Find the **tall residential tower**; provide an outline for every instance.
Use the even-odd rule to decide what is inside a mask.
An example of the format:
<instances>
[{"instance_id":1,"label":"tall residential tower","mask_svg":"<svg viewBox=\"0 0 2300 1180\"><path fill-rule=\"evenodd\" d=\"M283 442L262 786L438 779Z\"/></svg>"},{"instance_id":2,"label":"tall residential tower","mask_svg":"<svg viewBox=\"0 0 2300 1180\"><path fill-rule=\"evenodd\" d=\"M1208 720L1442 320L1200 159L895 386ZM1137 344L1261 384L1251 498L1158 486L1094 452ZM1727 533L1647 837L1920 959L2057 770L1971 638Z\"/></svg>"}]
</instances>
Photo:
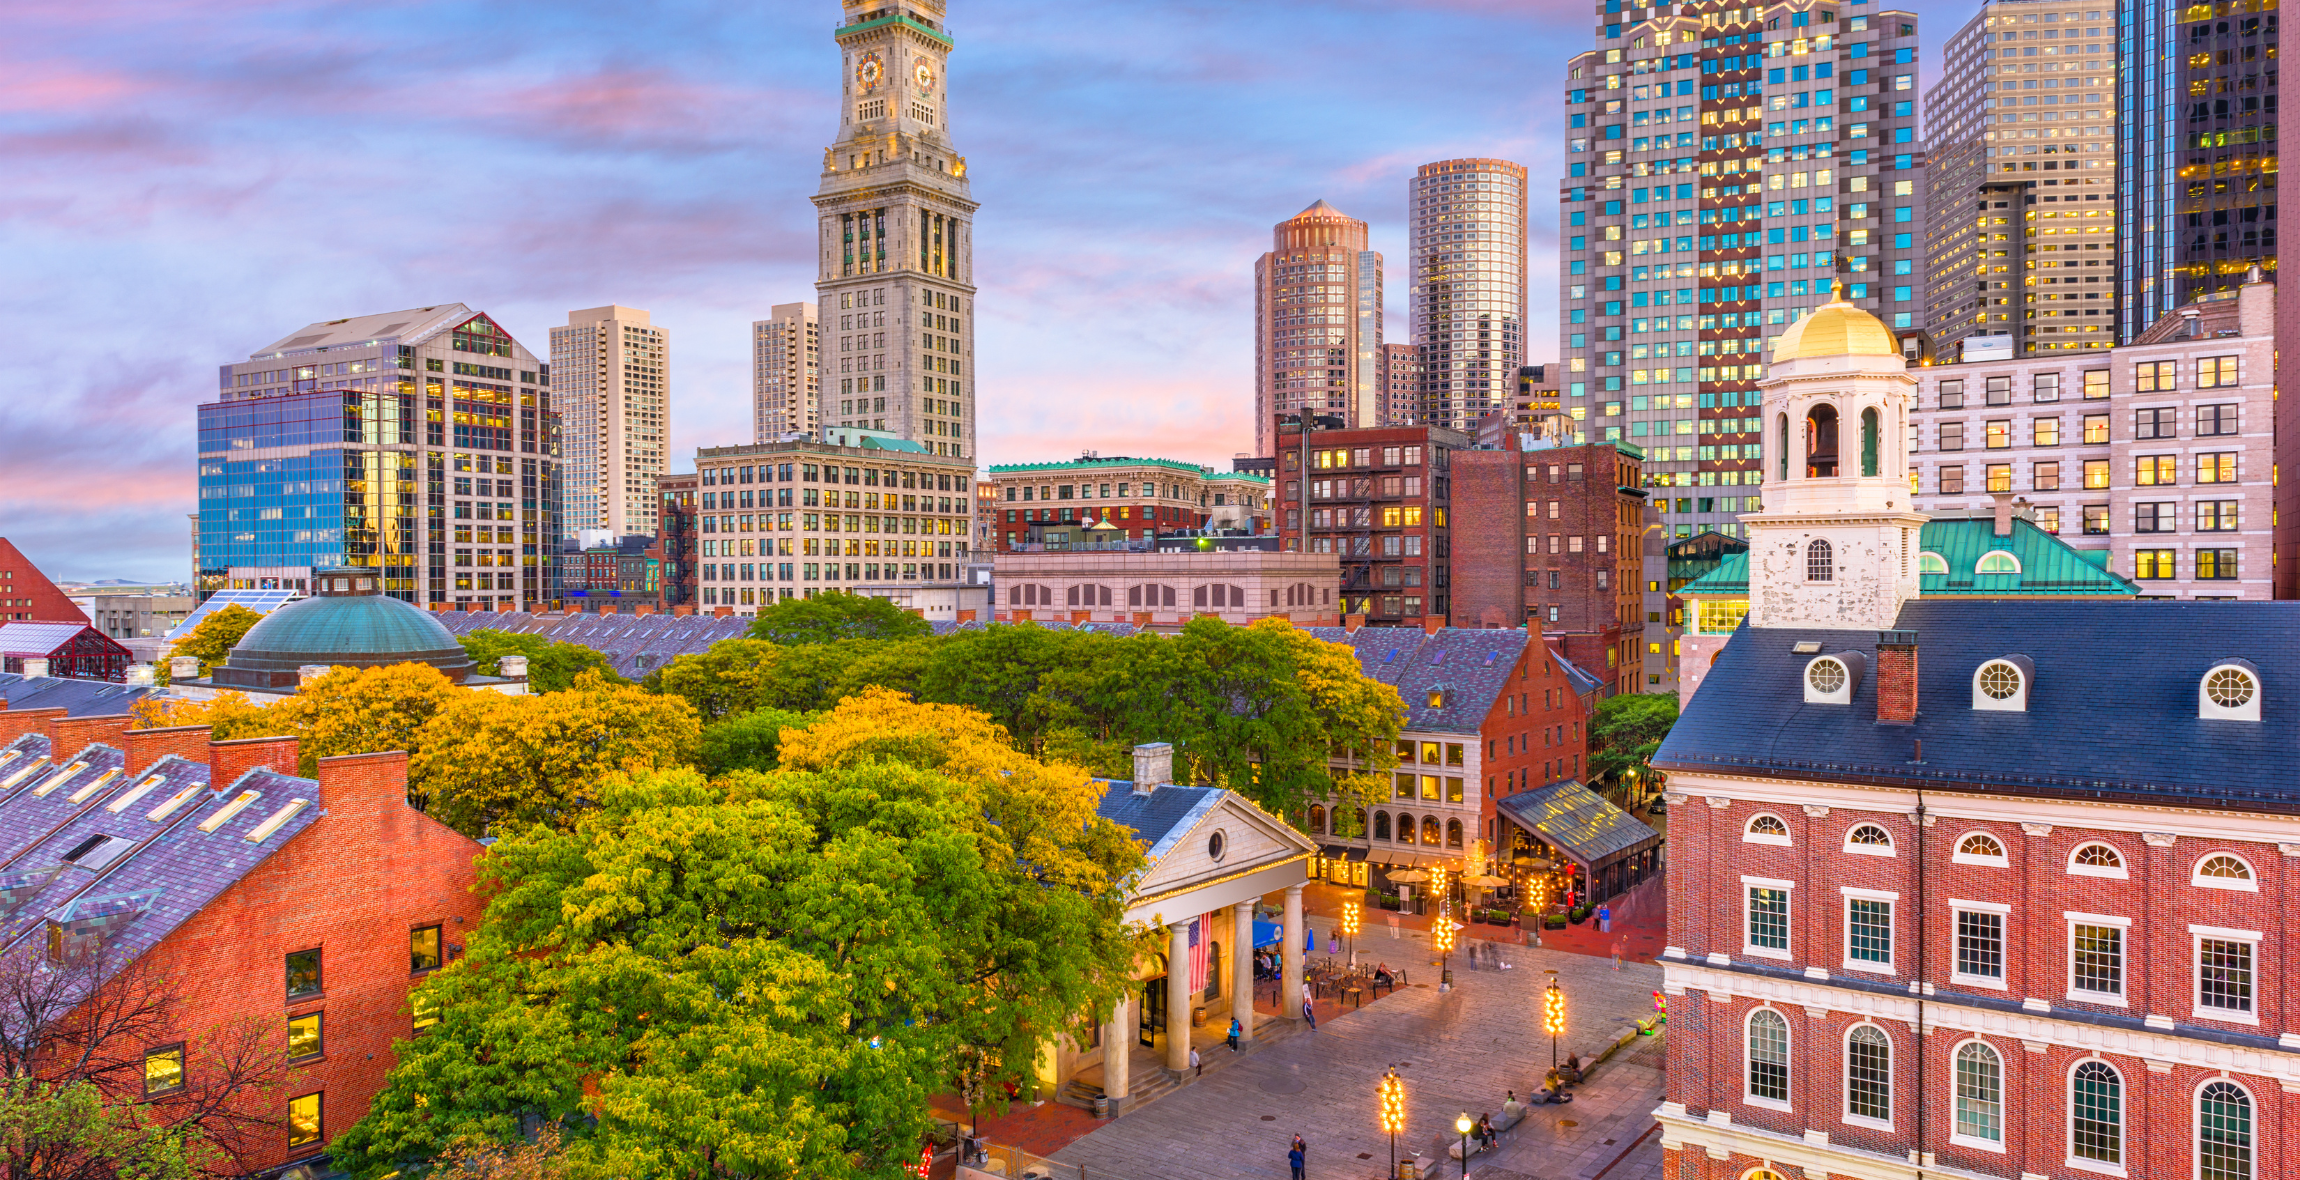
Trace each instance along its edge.
<instances>
[{"instance_id":1,"label":"tall residential tower","mask_svg":"<svg viewBox=\"0 0 2300 1180\"><path fill-rule=\"evenodd\" d=\"M1456 159L1422 165L1408 186L1411 244L1410 337L1419 352L1422 371L1419 423L1468 432L1482 413L1506 403L1526 354L1527 265L1526 261L1527 173L1523 165L1496 159Z\"/></svg>"},{"instance_id":2,"label":"tall residential tower","mask_svg":"<svg viewBox=\"0 0 2300 1180\"><path fill-rule=\"evenodd\" d=\"M787 433L813 432L819 424L820 352L817 307L810 302L773 305L769 319L753 322L754 442L771 442Z\"/></svg>"},{"instance_id":3,"label":"tall residential tower","mask_svg":"<svg viewBox=\"0 0 2300 1180\"><path fill-rule=\"evenodd\" d=\"M568 313L567 325L550 329L553 407L565 422L564 462L566 477L563 526L569 533L599 529L617 536L655 533L661 518L656 480L666 471L668 424L668 342L665 330L652 325L647 311L613 305Z\"/></svg>"},{"instance_id":4,"label":"tall residential tower","mask_svg":"<svg viewBox=\"0 0 2300 1180\"><path fill-rule=\"evenodd\" d=\"M1256 379L1257 455L1274 455L1274 416L1306 410L1339 417L1350 427L1377 425L1383 415L1383 257L1369 248L1368 223L1345 215L1320 199L1299 214L1273 227L1273 247L1255 265L1257 374Z\"/></svg>"}]
</instances>

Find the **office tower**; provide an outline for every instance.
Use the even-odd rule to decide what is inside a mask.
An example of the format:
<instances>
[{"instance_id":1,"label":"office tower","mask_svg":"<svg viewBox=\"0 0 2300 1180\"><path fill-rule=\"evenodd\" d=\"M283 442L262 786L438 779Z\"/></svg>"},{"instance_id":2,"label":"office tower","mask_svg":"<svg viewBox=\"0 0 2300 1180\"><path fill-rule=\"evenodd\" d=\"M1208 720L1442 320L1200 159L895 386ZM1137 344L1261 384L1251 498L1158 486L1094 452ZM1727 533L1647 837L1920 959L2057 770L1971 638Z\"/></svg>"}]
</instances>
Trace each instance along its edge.
<instances>
[{"instance_id":1,"label":"office tower","mask_svg":"<svg viewBox=\"0 0 2300 1180\"><path fill-rule=\"evenodd\" d=\"M220 370L221 396L199 408L199 579L204 589L238 586L309 590L312 569L353 566L376 570L389 596L437 609L522 610L551 600L559 420L549 407L551 372L486 314L452 304L313 323Z\"/></svg>"},{"instance_id":2,"label":"office tower","mask_svg":"<svg viewBox=\"0 0 2300 1180\"><path fill-rule=\"evenodd\" d=\"M819 425L819 390L820 376L817 305L804 302L772 306L769 319L753 322L753 351L754 441L770 442L784 434L812 432Z\"/></svg>"},{"instance_id":3,"label":"office tower","mask_svg":"<svg viewBox=\"0 0 2300 1180\"><path fill-rule=\"evenodd\" d=\"M2120 340L2135 340L2157 319L2209 293L2233 290L2244 282L2248 266L2256 261L2274 278L2277 163L2277 26L2274 6L2260 3L2176 4L2168 0L2134 0L2120 7L2069 7L2118 20L2120 135Z\"/></svg>"},{"instance_id":4,"label":"office tower","mask_svg":"<svg viewBox=\"0 0 2300 1180\"><path fill-rule=\"evenodd\" d=\"M1385 344L1381 348L1383 417L1379 424L1389 426L1410 426L1418 421L1420 371L1418 351L1413 344Z\"/></svg>"},{"instance_id":5,"label":"office tower","mask_svg":"<svg viewBox=\"0 0 2300 1180\"><path fill-rule=\"evenodd\" d=\"M1347 216L1322 199L1273 228L1273 248L1255 262L1257 455L1274 454L1271 426L1276 414L1308 411L1335 416L1352 426L1376 424L1382 413L1382 257L1370 249L1367 223Z\"/></svg>"},{"instance_id":6,"label":"office tower","mask_svg":"<svg viewBox=\"0 0 2300 1180\"><path fill-rule=\"evenodd\" d=\"M839 401L847 414L834 420L859 422L867 400L872 427L919 443L935 456L975 458L976 386L971 373L975 322L971 219L978 206L970 197L965 162L949 142L946 61L954 43L942 26L943 0L908 0L896 7L879 0L843 0L845 22L834 34L843 54L840 139L825 151L823 176L815 200L820 220L819 314L823 323L822 401ZM836 376L830 371L831 340L836 339Z\"/></svg>"},{"instance_id":7,"label":"office tower","mask_svg":"<svg viewBox=\"0 0 2300 1180\"><path fill-rule=\"evenodd\" d=\"M1411 256L1410 340L1420 351L1422 373L1419 423L1462 431L1472 430L1478 416L1506 400L1525 355L1527 176L1524 166L1499 159L1457 159L1422 165L1409 185Z\"/></svg>"},{"instance_id":8,"label":"office tower","mask_svg":"<svg viewBox=\"0 0 2300 1180\"><path fill-rule=\"evenodd\" d=\"M2003 0L1987 4L1946 42L1942 80L1924 100L1929 108L1925 230L1925 304L1938 358L1953 362L1976 335L1974 360L1986 355L2025 356L2114 346L2118 341L2118 286L2114 9L2044 0Z\"/></svg>"},{"instance_id":9,"label":"office tower","mask_svg":"<svg viewBox=\"0 0 2300 1180\"><path fill-rule=\"evenodd\" d=\"M667 334L642 310L612 305L569 313L567 326L551 328L552 398L567 431L562 456L566 478L563 526L569 533L598 529L614 536L654 534L661 517L655 482L665 471L667 433Z\"/></svg>"}]
</instances>

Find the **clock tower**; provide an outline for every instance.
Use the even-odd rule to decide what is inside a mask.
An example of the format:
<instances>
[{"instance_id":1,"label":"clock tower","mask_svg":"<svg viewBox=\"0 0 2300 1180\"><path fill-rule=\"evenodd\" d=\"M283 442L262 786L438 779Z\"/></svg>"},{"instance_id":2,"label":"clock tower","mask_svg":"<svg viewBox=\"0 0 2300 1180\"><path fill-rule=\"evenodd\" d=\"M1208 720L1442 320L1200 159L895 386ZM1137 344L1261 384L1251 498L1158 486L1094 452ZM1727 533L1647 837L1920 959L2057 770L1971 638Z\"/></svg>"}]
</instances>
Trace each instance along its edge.
<instances>
[{"instance_id":1,"label":"clock tower","mask_svg":"<svg viewBox=\"0 0 2300 1180\"><path fill-rule=\"evenodd\" d=\"M827 149L817 195L823 427L878 428L919 443L933 454L974 459L978 419L973 344L977 316L971 260L973 214L965 159L951 146L946 62L954 44L944 25L944 0L843 0L842 25L833 34L843 54L839 139Z\"/></svg>"}]
</instances>

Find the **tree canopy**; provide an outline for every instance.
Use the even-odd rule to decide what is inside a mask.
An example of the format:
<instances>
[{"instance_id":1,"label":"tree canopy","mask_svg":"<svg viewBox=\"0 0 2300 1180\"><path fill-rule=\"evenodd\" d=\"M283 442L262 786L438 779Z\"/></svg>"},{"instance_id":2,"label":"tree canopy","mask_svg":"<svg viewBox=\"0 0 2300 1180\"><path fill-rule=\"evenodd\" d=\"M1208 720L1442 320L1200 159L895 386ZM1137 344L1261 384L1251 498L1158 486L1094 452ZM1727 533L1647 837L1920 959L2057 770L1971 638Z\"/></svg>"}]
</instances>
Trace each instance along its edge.
<instances>
[{"instance_id":1,"label":"tree canopy","mask_svg":"<svg viewBox=\"0 0 2300 1180\"><path fill-rule=\"evenodd\" d=\"M476 664L475 671L482 676L500 676L500 660L507 655L527 656L529 685L533 691L549 693L569 688L579 674L587 670L596 671L609 683L625 683L625 679L615 672L604 654L579 644L554 641L542 635L482 628L457 637L460 644Z\"/></svg>"},{"instance_id":2,"label":"tree canopy","mask_svg":"<svg viewBox=\"0 0 2300 1180\"><path fill-rule=\"evenodd\" d=\"M200 676L210 675L214 666L222 663L248 630L261 620L264 616L235 603L210 613L170 647L169 657L192 656L201 659Z\"/></svg>"},{"instance_id":3,"label":"tree canopy","mask_svg":"<svg viewBox=\"0 0 2300 1180\"><path fill-rule=\"evenodd\" d=\"M1609 789L1623 788L1632 769L1650 785L1648 766L1659 745L1678 717L1678 698L1673 694L1622 694L1601 700L1589 725L1591 747L1588 762L1592 782Z\"/></svg>"},{"instance_id":4,"label":"tree canopy","mask_svg":"<svg viewBox=\"0 0 2300 1180\"><path fill-rule=\"evenodd\" d=\"M785 645L823 644L855 639L901 639L931 635L931 626L921 617L901 609L888 600L839 590L831 590L811 597L785 598L761 609L749 628L748 636Z\"/></svg>"}]
</instances>

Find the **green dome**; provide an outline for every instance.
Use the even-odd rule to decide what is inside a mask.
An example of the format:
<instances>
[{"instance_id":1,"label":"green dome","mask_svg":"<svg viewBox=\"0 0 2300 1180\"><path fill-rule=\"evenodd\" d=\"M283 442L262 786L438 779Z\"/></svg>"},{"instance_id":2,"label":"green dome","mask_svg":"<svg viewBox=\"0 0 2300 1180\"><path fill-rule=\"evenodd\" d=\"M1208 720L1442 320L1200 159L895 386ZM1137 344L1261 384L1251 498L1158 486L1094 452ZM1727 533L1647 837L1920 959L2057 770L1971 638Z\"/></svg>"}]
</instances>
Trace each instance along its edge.
<instances>
[{"instance_id":1,"label":"green dome","mask_svg":"<svg viewBox=\"0 0 2300 1180\"><path fill-rule=\"evenodd\" d=\"M388 596L370 593L346 596L324 595L302 599L269 613L246 633L212 679L219 685L264 688L293 687L297 682L297 669L307 665L382 666L412 662L431 664L460 684L475 665L446 627L425 611Z\"/></svg>"}]
</instances>

